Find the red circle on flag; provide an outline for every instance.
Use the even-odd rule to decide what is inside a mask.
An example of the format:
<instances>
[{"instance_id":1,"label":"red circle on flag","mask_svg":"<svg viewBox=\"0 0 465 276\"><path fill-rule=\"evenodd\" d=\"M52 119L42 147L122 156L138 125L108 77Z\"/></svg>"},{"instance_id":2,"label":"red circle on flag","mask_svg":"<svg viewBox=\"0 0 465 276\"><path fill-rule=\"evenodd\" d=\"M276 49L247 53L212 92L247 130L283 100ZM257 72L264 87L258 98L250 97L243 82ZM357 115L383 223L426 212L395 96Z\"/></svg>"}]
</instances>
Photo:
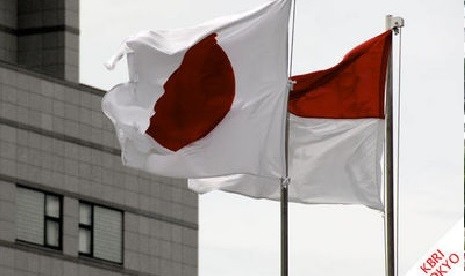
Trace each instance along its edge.
<instances>
[{"instance_id":1,"label":"red circle on flag","mask_svg":"<svg viewBox=\"0 0 465 276\"><path fill-rule=\"evenodd\" d=\"M190 144L204 137L214 129L225 117L231 108L235 95L235 81L234 72L228 57L216 40L216 32L204 38L187 50L180 66L173 73L164 85L164 93L157 101L154 108L156 113L151 117L149 126L146 133L165 148L173 151L177 151Z\"/></svg>"}]
</instances>

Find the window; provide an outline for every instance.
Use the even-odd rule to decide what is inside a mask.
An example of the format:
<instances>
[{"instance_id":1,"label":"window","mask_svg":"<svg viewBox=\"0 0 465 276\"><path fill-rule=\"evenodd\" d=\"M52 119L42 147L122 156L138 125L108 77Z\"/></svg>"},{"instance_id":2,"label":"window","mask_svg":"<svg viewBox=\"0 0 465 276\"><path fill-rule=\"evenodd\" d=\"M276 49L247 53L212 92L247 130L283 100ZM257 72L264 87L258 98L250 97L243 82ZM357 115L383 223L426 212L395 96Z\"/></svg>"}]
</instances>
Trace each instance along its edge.
<instances>
[{"instance_id":1,"label":"window","mask_svg":"<svg viewBox=\"0 0 465 276\"><path fill-rule=\"evenodd\" d=\"M62 249L62 197L58 195L33 189L17 186L16 189L16 240L30 243L56 249Z\"/></svg>"},{"instance_id":2,"label":"window","mask_svg":"<svg viewBox=\"0 0 465 276\"><path fill-rule=\"evenodd\" d=\"M79 254L117 263L122 263L122 212L120 211L86 202L80 202L79 207Z\"/></svg>"}]
</instances>

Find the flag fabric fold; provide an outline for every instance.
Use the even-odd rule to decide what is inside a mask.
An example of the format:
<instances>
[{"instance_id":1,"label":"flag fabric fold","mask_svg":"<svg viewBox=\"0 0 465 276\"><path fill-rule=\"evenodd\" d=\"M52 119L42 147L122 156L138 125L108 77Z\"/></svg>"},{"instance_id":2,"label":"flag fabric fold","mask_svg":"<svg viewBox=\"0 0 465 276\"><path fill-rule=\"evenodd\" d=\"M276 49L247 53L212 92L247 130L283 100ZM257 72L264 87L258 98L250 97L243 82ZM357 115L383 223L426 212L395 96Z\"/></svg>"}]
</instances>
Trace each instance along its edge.
<instances>
[{"instance_id":1,"label":"flag fabric fold","mask_svg":"<svg viewBox=\"0 0 465 276\"><path fill-rule=\"evenodd\" d=\"M238 174L248 174L277 179L283 176L285 168L284 153L284 135L288 90L287 67L287 31L291 4L289 0L275 0L255 10L238 15L219 18L209 22L188 28L176 30L142 32L124 42L120 50L106 65L111 69L122 57L127 56L130 82L115 86L102 100L102 110L113 122L121 147L123 164L152 173L171 177L188 178L198 178Z\"/></svg>"},{"instance_id":2,"label":"flag fabric fold","mask_svg":"<svg viewBox=\"0 0 465 276\"><path fill-rule=\"evenodd\" d=\"M288 108L290 113L289 162L289 176L291 180L288 192L289 202L322 204L361 204L377 210L384 210L383 202L381 198L383 182L383 173L381 161L383 156L385 127L384 116L384 97L387 60L391 50L392 32L388 31L365 42L348 53L338 65L328 69L291 77L295 83L289 97ZM217 180L213 179L189 180L189 188L202 193L217 189L262 198L280 200L279 181L251 175L231 175Z\"/></svg>"}]
</instances>

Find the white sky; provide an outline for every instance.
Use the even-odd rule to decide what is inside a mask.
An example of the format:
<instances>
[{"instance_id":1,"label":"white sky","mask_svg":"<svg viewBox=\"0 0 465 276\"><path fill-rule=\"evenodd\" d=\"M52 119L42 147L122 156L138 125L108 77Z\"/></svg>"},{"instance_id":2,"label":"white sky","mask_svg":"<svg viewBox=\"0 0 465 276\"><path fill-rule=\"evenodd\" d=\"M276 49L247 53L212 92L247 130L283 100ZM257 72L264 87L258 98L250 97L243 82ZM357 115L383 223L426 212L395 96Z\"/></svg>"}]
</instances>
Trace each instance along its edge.
<instances>
[{"instance_id":1,"label":"white sky","mask_svg":"<svg viewBox=\"0 0 465 276\"><path fill-rule=\"evenodd\" d=\"M463 90L464 17L462 1L405 0L383 1L354 0L348 1L325 0L297 1L294 49L293 74L304 73L333 66L353 47L383 31L386 13L405 17L406 25L402 32L401 122L400 183L400 276L404 274L463 215ZM383 219L380 213L358 206L301 205L292 203L289 210L290 275L316 275L329 276L352 275L383 275L384 268ZM220 16L247 10L267 0L243 0L229 1L207 0L178 0L162 1L140 0L81 0L80 81L105 90L128 79L123 61L114 71L106 71L102 65L118 48L123 39L141 30L176 28L198 23ZM279 276L279 203L253 199L220 192L215 192L200 197L200 245L199 276L256 275ZM458 250L463 249L463 237L457 237ZM395 38L395 54L400 41Z\"/></svg>"}]
</instances>

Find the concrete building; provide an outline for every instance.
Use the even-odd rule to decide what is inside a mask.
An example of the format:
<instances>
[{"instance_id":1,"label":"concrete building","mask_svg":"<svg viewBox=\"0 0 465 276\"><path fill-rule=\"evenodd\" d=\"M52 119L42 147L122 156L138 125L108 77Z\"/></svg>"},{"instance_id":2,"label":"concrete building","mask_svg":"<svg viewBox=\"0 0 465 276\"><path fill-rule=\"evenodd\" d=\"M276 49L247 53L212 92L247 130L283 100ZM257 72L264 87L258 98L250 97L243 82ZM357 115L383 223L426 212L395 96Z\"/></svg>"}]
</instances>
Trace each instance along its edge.
<instances>
[{"instance_id":1,"label":"concrete building","mask_svg":"<svg viewBox=\"0 0 465 276\"><path fill-rule=\"evenodd\" d=\"M198 275L198 197L186 188L185 181L159 177L122 167L119 148L112 124L101 112L100 103L103 91L78 83L79 61L79 0L0 0L0 275L65 275L69 276L108 275Z\"/></svg>"}]
</instances>

